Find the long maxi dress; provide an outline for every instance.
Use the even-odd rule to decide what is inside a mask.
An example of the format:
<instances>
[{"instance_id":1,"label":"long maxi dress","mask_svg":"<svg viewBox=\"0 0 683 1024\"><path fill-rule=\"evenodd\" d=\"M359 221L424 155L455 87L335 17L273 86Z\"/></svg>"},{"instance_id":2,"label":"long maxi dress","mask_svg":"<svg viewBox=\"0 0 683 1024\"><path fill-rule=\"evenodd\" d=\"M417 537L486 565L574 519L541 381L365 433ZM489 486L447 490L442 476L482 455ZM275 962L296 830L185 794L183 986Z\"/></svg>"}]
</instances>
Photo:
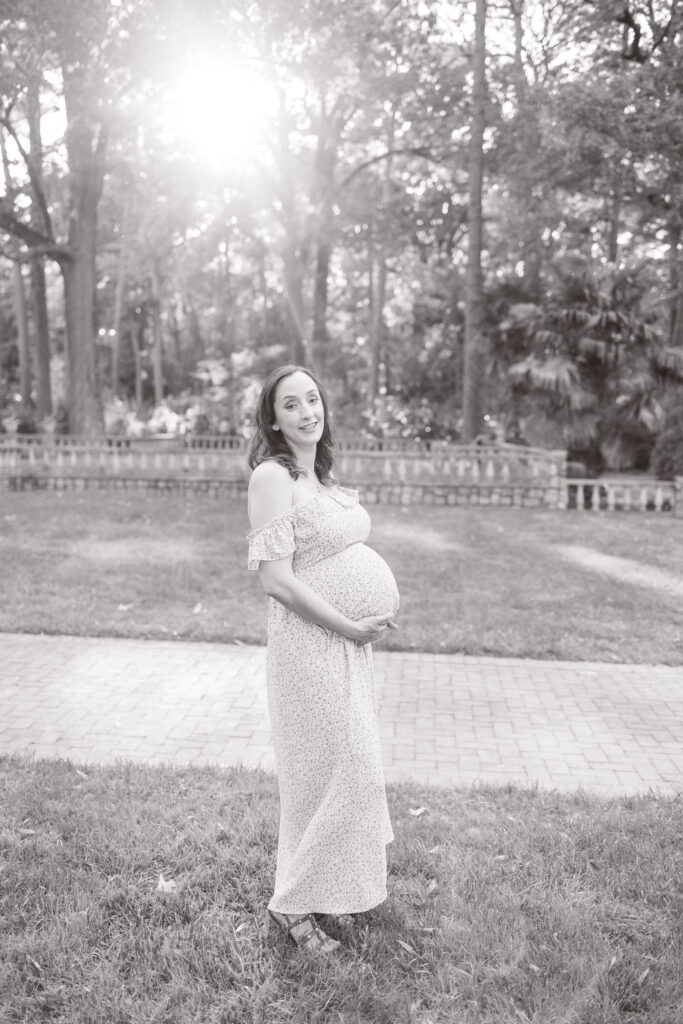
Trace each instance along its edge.
<instances>
[{"instance_id":1,"label":"long maxi dress","mask_svg":"<svg viewBox=\"0 0 683 1024\"><path fill-rule=\"evenodd\" d=\"M280 820L274 892L268 908L283 913L357 913L372 909L387 898L386 846L394 837L388 810L380 746L371 648L302 618L271 597L268 606L267 695L280 798ZM370 518L354 490L336 485L325 493L296 505L249 534L248 568L258 569L260 561L278 559L293 553L292 571L335 608L354 620L369 614L395 613L400 602L396 583L387 563L365 543L370 531Z\"/></svg>"}]
</instances>

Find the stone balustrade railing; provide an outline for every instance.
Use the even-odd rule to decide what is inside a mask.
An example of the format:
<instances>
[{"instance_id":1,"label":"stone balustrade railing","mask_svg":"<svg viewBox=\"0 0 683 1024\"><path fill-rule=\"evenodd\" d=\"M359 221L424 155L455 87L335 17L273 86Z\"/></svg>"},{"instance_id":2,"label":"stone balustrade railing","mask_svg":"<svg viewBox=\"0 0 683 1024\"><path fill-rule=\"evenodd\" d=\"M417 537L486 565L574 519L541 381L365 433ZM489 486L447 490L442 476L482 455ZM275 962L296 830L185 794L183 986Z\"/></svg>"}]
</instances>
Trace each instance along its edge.
<instances>
[{"instance_id":1,"label":"stone balustrade railing","mask_svg":"<svg viewBox=\"0 0 683 1024\"><path fill-rule=\"evenodd\" d=\"M203 436L174 438L111 438L92 439L64 436L18 436L0 436L0 475L18 473L128 475L134 476L195 475L220 479L247 479L249 474L246 458L246 442L241 438ZM415 442L416 447L388 448L381 451L367 449L367 439L354 440L346 437L338 445L336 467L338 478L369 482L392 481L411 483L444 481L495 482L507 483L522 480L557 480L564 476L565 453L510 445L478 446L432 444L428 450L423 442Z\"/></svg>"},{"instance_id":2,"label":"stone balustrade railing","mask_svg":"<svg viewBox=\"0 0 683 1024\"><path fill-rule=\"evenodd\" d=\"M634 478L571 479L566 481L565 496L562 508L590 511L675 511L683 517L683 477L672 482Z\"/></svg>"},{"instance_id":3,"label":"stone balustrade railing","mask_svg":"<svg viewBox=\"0 0 683 1024\"><path fill-rule=\"evenodd\" d=\"M582 511L639 511L672 512L683 518L683 476L669 482L640 478L567 479L565 475L565 453L517 446L441 445L370 450L347 437L337 450L337 477L345 484L359 488L364 501L372 503L498 506L559 509ZM15 488L43 487L56 489L102 487L149 489L164 493L183 491L232 495L245 492L249 475L244 439L206 436L189 438L106 438L97 440L69 437L0 436L0 480Z\"/></svg>"}]
</instances>

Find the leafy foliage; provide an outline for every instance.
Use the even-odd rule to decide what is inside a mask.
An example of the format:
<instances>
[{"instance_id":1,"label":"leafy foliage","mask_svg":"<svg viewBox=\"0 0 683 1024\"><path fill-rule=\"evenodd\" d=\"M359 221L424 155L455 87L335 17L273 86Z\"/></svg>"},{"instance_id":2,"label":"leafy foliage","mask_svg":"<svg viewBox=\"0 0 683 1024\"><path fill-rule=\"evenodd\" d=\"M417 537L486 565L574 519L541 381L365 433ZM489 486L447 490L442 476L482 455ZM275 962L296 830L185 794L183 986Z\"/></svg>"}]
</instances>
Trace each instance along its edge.
<instances>
[{"instance_id":1,"label":"leafy foliage","mask_svg":"<svg viewBox=\"0 0 683 1024\"><path fill-rule=\"evenodd\" d=\"M661 402L664 378L680 376L679 364L670 357L655 315L644 303L650 284L647 265L619 269L610 264L596 269L587 259L558 260L543 302L512 305L500 331L504 341L507 331L521 332L530 345L528 354L508 367L513 387L524 400L523 431L531 444L540 440L537 435L554 431L558 441L595 467L604 464L613 469L644 468L663 417Z\"/></svg>"},{"instance_id":2,"label":"leafy foliage","mask_svg":"<svg viewBox=\"0 0 683 1024\"><path fill-rule=\"evenodd\" d=\"M241 430L248 421L248 392L267 369L291 357L323 365L340 427L407 436L457 437L461 426L471 97L472 25L465 6L409 0L259 1L252 3L77 0L0 0L0 112L12 185L0 202L1 415L14 422L17 357L8 259L27 256L26 230L47 213L54 242L65 242L76 204L72 132L64 132L67 102L81 101L76 122L106 143L96 249L93 253L95 381L101 403L123 400L143 422L154 405L201 405L207 422ZM486 414L504 422L508 437L581 449L595 466L644 466L661 425L662 382L680 375L683 322L683 150L681 90L683 15L671 0L643 7L528 0L489 8L488 96L485 165L483 261L488 349L482 399ZM190 144L177 93L186 76L211 67L251 70L276 99L259 121L259 145L245 151L229 116L235 95L223 94L220 75L197 95L189 114L204 127L203 140L235 143L218 164ZM31 76L37 73L45 146L39 175L26 164ZM69 349L61 282L47 262L52 357ZM223 365L231 384L220 397L208 365ZM10 214L24 226L14 235Z\"/></svg>"}]
</instances>

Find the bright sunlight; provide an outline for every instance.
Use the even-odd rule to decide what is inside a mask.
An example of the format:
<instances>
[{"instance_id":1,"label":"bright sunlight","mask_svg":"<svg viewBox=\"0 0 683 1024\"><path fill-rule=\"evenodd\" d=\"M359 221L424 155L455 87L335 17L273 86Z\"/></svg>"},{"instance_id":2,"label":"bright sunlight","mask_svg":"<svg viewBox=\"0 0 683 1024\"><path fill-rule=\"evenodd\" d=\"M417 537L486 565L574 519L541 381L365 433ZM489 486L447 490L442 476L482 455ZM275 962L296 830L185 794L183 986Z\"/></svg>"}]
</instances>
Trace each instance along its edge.
<instances>
[{"instance_id":1,"label":"bright sunlight","mask_svg":"<svg viewBox=\"0 0 683 1024\"><path fill-rule=\"evenodd\" d=\"M246 69L210 60L189 69L181 76L168 95L166 120L168 133L179 145L197 160L217 169L238 166L255 157L261 147L265 129L269 118L276 109L277 97L274 89L262 78Z\"/></svg>"}]
</instances>

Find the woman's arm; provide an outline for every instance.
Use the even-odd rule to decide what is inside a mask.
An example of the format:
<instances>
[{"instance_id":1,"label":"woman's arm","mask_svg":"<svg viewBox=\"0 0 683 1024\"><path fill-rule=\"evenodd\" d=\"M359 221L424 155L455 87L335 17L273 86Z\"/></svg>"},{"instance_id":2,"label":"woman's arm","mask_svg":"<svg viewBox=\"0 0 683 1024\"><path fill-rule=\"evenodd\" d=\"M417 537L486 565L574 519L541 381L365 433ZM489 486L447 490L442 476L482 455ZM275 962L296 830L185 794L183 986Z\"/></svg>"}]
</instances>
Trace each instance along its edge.
<instances>
[{"instance_id":1,"label":"woman's arm","mask_svg":"<svg viewBox=\"0 0 683 1024\"><path fill-rule=\"evenodd\" d=\"M380 637L386 629L390 614L383 616L372 616L354 621L340 613L307 584L295 576L292 567L292 554L283 558L260 562L259 573L262 584L267 594L305 619L325 628L338 632L349 639L362 643L372 642ZM292 505L293 482L286 469L273 462L260 464L254 471L249 484L248 508L252 528L256 529L288 510Z\"/></svg>"}]
</instances>

